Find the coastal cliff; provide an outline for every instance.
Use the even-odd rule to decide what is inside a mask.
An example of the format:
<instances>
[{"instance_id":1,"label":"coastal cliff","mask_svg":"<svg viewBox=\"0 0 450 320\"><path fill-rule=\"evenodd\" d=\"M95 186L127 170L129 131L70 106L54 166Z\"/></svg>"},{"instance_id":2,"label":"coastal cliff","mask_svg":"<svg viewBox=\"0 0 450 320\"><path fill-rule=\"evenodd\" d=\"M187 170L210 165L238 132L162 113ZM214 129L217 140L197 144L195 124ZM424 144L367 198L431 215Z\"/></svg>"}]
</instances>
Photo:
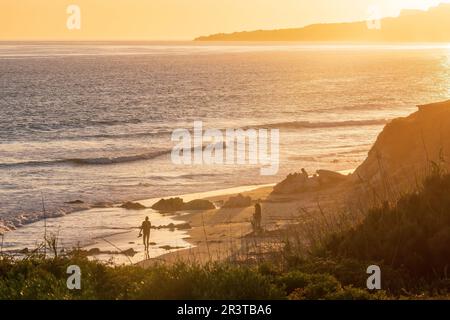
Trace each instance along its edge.
<instances>
[{"instance_id":1,"label":"coastal cliff","mask_svg":"<svg viewBox=\"0 0 450 320\"><path fill-rule=\"evenodd\" d=\"M386 125L369 152L367 158L356 170L352 176L355 182L367 185L378 190L383 189L384 193L406 192L414 190L419 182L434 171L444 171L450 169L450 100L448 101L418 106L418 111L405 118L397 118Z\"/></svg>"},{"instance_id":2,"label":"coastal cliff","mask_svg":"<svg viewBox=\"0 0 450 320\"><path fill-rule=\"evenodd\" d=\"M396 200L403 194L415 191L424 179L432 174L447 172L450 167L450 100L442 102L418 106L418 111L406 117L394 119L385 126L370 150L367 157L350 176L346 176L326 170L319 170L312 176L308 176L306 172L290 174L289 176L274 187L273 195L285 195L319 191L324 189L335 188L341 191L346 189L352 196L356 193L360 193L359 198L360 202L372 204L373 196L377 201Z\"/></svg>"},{"instance_id":3,"label":"coastal cliff","mask_svg":"<svg viewBox=\"0 0 450 320\"><path fill-rule=\"evenodd\" d=\"M365 21L344 23L315 24L300 28L296 28L273 30L261 30L237 32L225 34L225 33L202 36L195 39L197 41L321 41L344 42L450 42L450 33L447 31L450 27L450 4L442 4L427 11L411 10L406 10L401 13L399 17L381 19L379 28L369 28Z\"/></svg>"}]
</instances>

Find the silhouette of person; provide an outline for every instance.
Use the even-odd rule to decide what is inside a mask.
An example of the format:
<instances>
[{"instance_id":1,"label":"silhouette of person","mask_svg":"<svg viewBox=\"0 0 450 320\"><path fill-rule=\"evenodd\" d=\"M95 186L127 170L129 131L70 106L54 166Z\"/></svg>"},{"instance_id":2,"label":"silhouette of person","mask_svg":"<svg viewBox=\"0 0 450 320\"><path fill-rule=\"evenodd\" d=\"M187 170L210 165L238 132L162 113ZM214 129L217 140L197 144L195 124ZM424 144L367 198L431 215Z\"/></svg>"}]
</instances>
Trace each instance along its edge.
<instances>
[{"instance_id":1,"label":"silhouette of person","mask_svg":"<svg viewBox=\"0 0 450 320\"><path fill-rule=\"evenodd\" d=\"M145 221L143 221L140 230L140 236L143 232L143 241L145 248L146 251L148 251L149 247L150 232L151 228L151 223L149 220L148 215L145 219Z\"/></svg>"},{"instance_id":2,"label":"silhouette of person","mask_svg":"<svg viewBox=\"0 0 450 320\"><path fill-rule=\"evenodd\" d=\"M261 230L261 224L262 214L261 205L258 203L255 204L254 220L254 228L256 232Z\"/></svg>"},{"instance_id":3,"label":"silhouette of person","mask_svg":"<svg viewBox=\"0 0 450 320\"><path fill-rule=\"evenodd\" d=\"M305 180L308 180L309 178L309 176L307 172L304 168L301 169L302 173L302 174Z\"/></svg>"}]
</instances>

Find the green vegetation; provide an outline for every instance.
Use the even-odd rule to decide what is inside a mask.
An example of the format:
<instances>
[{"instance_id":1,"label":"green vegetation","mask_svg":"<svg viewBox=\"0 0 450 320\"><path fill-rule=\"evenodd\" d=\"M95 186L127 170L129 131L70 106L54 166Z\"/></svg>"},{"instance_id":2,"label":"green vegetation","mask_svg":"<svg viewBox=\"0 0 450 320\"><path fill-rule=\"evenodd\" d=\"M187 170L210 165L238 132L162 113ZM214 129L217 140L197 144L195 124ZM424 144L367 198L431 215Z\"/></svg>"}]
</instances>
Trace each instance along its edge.
<instances>
[{"instance_id":1,"label":"green vegetation","mask_svg":"<svg viewBox=\"0 0 450 320\"><path fill-rule=\"evenodd\" d=\"M374 299L387 298L383 293L371 294L365 290L342 285L335 277L327 274L309 274L298 271L286 272L267 272L267 267L242 266L225 263L213 263L203 266L180 263L175 265L160 265L147 269L136 266L108 266L76 256L69 258L43 259L35 258L18 261L3 259L0 263L0 299L106 299L110 300L121 299L310 299ZM82 290L68 290L66 286L67 266L77 264L82 269Z\"/></svg>"},{"instance_id":2,"label":"green vegetation","mask_svg":"<svg viewBox=\"0 0 450 320\"><path fill-rule=\"evenodd\" d=\"M393 208L386 204L382 208L371 210L361 225L350 230L331 236L327 243L326 248L335 256L356 259L360 261L372 261L395 270L401 271L412 280L404 285L417 291L425 287L446 293L450 292L450 279L448 273L450 266L450 176L437 174L425 180L423 187L420 191L403 197Z\"/></svg>"},{"instance_id":3,"label":"green vegetation","mask_svg":"<svg viewBox=\"0 0 450 320\"><path fill-rule=\"evenodd\" d=\"M326 241L307 255L290 247L277 253L284 258L256 263L242 262L224 262L202 265L181 263L156 265L146 269L136 266L114 266L88 260L84 255L76 251L67 256L45 259L38 255L31 255L19 261L6 256L0 257L0 299L359 299L413 299L450 298L450 280L448 276L450 261L450 176L437 174L426 180L421 190L416 193L404 197L395 205L371 210L361 224L328 236ZM380 265L382 272L382 291L367 291L366 286L366 268L372 264ZM78 265L82 271L82 290L68 290L66 286L67 275L66 270L69 265Z\"/></svg>"}]
</instances>

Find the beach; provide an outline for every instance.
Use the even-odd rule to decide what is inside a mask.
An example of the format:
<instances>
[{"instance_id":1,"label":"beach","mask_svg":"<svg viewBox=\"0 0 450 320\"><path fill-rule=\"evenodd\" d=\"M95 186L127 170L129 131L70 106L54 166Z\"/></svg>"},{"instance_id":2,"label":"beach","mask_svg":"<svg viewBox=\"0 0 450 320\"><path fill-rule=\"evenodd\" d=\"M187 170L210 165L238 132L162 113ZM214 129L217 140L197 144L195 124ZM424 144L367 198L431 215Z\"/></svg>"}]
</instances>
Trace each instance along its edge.
<instances>
[{"instance_id":1,"label":"beach","mask_svg":"<svg viewBox=\"0 0 450 320\"><path fill-rule=\"evenodd\" d=\"M232 190L222 190L220 194L203 198L213 202L222 204L230 198L240 194L245 197L251 197L253 204L249 206L240 208L219 208L211 210L193 212L179 217L179 221L188 222L193 229L188 230L189 237L187 241L192 244L190 248L163 255L154 260L150 259L138 264L144 267L148 267L155 263L165 262L172 263L179 261L202 263L225 260L233 256L243 255L247 259L265 247L268 253L278 246L282 246L290 228L304 224L310 224L318 227L324 215L331 217L336 216L336 212L347 206L349 186L341 185L327 189L281 196L273 195L273 186L264 186L237 193ZM264 235L254 235L251 222L255 211L253 203L260 203L262 207L262 227L264 231ZM304 234L305 240L308 236Z\"/></svg>"},{"instance_id":2,"label":"beach","mask_svg":"<svg viewBox=\"0 0 450 320\"><path fill-rule=\"evenodd\" d=\"M191 217L197 217L203 214L208 215L208 212L194 212L160 213L150 208L159 198L138 201L149 208L144 210L128 210L120 207L121 204L112 205L106 208L96 208L78 211L59 217L50 218L33 223L4 234L2 251L19 254L24 251L32 251L44 242L44 237L54 236L58 238L58 244L60 249L70 250L78 247L87 252L94 252L92 259L119 264L133 264L144 260L148 257L153 258L163 256L168 252L178 252L202 245L197 232L190 232L197 229L197 221L191 221ZM272 187L255 185L232 188L192 194L178 195L186 201L203 198L220 199L225 199L230 195L241 192L245 193L256 194L255 188L263 197ZM138 238L140 224L144 219L148 215L153 226L150 239L151 245L147 257L142 242L142 238ZM195 227L190 230L183 229L179 230L176 226L186 223L193 223ZM131 255L120 253L128 250L133 250ZM214 226L208 219L204 225ZM233 242L238 239L232 234Z\"/></svg>"},{"instance_id":3,"label":"beach","mask_svg":"<svg viewBox=\"0 0 450 320\"><path fill-rule=\"evenodd\" d=\"M184 261L204 263L212 261L225 260L256 239L247 237L252 234L251 222L254 211L253 203L260 202L263 209L262 226L268 233L280 231L296 222L314 219L319 204L322 209L335 208L344 201L343 193L339 194L333 189L320 192L316 191L299 195L283 196L271 196L273 185L245 186L176 196L186 201L201 199L209 200L218 208L211 210L183 211L172 213L160 213L150 208L159 198L137 201L150 209L140 210L128 210L121 208L120 204L107 208L98 208L80 211L63 216L40 221L6 233L3 240L3 252L18 252L26 248L31 252L43 240L46 227L47 236L58 236L60 249L68 249L78 247L93 254L89 258L107 262L112 262L116 264L137 264L146 267L154 263ZM147 256L141 238L138 239L139 227L145 216L149 216L154 227L151 231L149 252ZM221 208L224 202L238 194L251 197L252 205L241 208ZM185 226L186 222L190 227L177 230L177 225ZM133 254L121 254L130 250ZM264 237L258 237L257 241L261 241ZM172 228L163 228L171 224Z\"/></svg>"},{"instance_id":4,"label":"beach","mask_svg":"<svg viewBox=\"0 0 450 320\"><path fill-rule=\"evenodd\" d=\"M274 185L303 168L312 173L319 169L336 171L353 170L365 160L378 135L391 120L411 113L423 102L444 100L448 93L448 74L440 66L448 64L448 48L444 46L347 46L338 48L330 45L291 45L262 44L248 46L232 43L226 45L182 43L110 44L64 45L52 46L44 43L4 45L0 49L0 71L13 77L4 86L2 105L10 117L2 117L0 133L0 229L3 233L3 250L19 251L36 247L46 234L59 236L61 248L82 247L93 252L103 261L113 258L120 263L136 263L145 259L137 229L147 214L157 227L189 222L193 229L152 229L154 243L150 257L187 255L197 250L199 256L229 255L230 248L239 248L241 239L250 233L253 205L261 198L264 226L268 231L283 227L295 219L302 221L314 220L319 206L325 210L332 205L342 206L345 196L339 191L311 192L294 196L274 197L267 187L252 196L252 205L241 209L218 209L205 212L185 212L174 215L163 214L151 209L136 211L119 208L126 201L138 201L148 206L162 198L181 196L213 199L218 203L232 195L262 185ZM176 165L171 160L172 143L171 136L174 129L192 130L196 120L202 120L204 129L280 129L280 168L274 176L261 176L261 165ZM377 73L380 63L388 67L390 73ZM135 251L131 257L116 253L131 249ZM70 74L89 80L79 84ZM23 79L21 70L27 70L27 77ZM48 76L49 82L40 81Z\"/></svg>"},{"instance_id":5,"label":"beach","mask_svg":"<svg viewBox=\"0 0 450 320\"><path fill-rule=\"evenodd\" d=\"M240 249L241 243L244 237L252 231L250 222L254 211L253 207L246 208L224 209L218 209L194 212L184 215L178 219L191 225L192 229L188 230L189 237L187 241L192 244L191 248L163 255L156 260L147 260L143 261L138 264L146 268L156 262L164 262L173 263L181 260L186 261L202 263L221 260L225 259ZM258 187L254 186L251 190L239 192L243 195L252 197L254 199L264 199L269 195L272 190L272 186L266 186ZM221 202L226 201L229 197L238 194L233 190L221 190L220 194L208 196L204 198L213 202ZM265 219L264 223L269 227L269 220Z\"/></svg>"}]
</instances>

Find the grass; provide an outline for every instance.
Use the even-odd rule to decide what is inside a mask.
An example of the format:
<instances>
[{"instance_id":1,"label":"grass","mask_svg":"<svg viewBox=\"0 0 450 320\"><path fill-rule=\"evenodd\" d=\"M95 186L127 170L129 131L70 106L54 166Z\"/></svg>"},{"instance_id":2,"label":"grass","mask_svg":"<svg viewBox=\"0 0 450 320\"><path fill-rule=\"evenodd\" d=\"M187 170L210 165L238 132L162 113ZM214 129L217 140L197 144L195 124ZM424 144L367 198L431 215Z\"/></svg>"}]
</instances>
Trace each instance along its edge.
<instances>
[{"instance_id":1,"label":"grass","mask_svg":"<svg viewBox=\"0 0 450 320\"><path fill-rule=\"evenodd\" d=\"M35 258L18 261L3 259L0 263L0 299L81 299L85 300L148 299L223 299L227 300L294 299L340 299L344 298L367 299L387 298L384 293L371 294L366 290L342 285L334 276L327 274L310 274L298 271L282 273L263 266L255 267L234 265L229 263L212 263L204 265L181 263L173 265L157 265L150 269L145 269L135 266L110 266L90 261L83 257L74 256L51 259ZM80 266L82 273L82 290L68 290L66 286L67 267L73 264Z\"/></svg>"},{"instance_id":2,"label":"grass","mask_svg":"<svg viewBox=\"0 0 450 320\"><path fill-rule=\"evenodd\" d=\"M371 210L361 224L347 231L332 235L329 239L325 247L333 256L357 259L361 261L374 261L396 270L402 270L418 282L435 283L436 287L446 286L450 288L449 272L450 264L450 175L435 175L425 180L423 186L418 192L402 197L395 206L384 205L380 208Z\"/></svg>"}]
</instances>

